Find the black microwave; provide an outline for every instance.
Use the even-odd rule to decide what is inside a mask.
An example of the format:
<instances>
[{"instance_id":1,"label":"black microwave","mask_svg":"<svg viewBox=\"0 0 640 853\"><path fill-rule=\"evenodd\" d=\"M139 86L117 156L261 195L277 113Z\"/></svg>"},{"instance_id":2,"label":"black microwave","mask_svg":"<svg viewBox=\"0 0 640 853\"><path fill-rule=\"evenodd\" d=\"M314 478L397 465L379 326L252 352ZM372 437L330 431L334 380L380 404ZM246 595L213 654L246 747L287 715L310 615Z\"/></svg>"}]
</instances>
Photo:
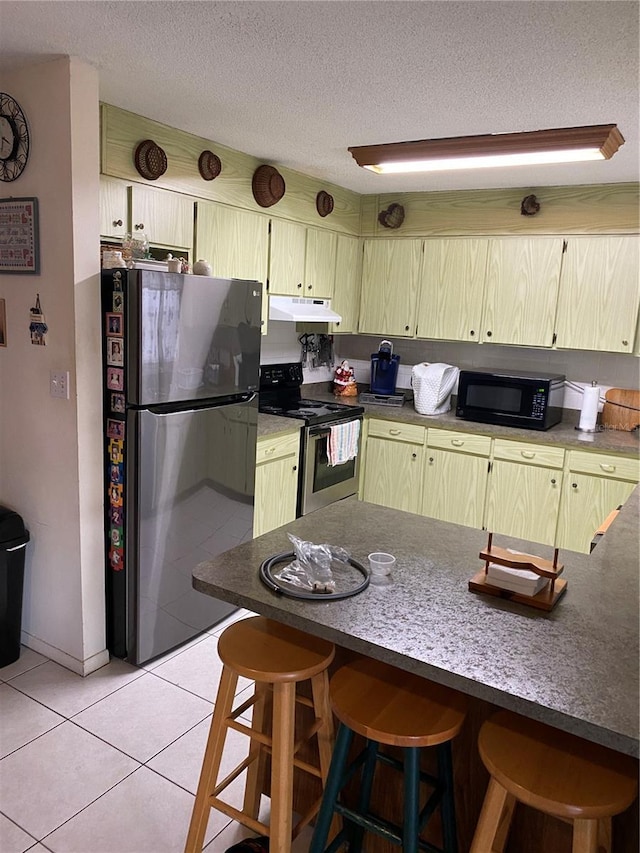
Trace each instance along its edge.
<instances>
[{"instance_id":1,"label":"black microwave","mask_svg":"<svg viewBox=\"0 0 640 853\"><path fill-rule=\"evenodd\" d=\"M522 371L505 371L461 370L459 376L456 415L461 418L473 421L538 430L546 430L561 421L564 395L565 375Z\"/></svg>"}]
</instances>

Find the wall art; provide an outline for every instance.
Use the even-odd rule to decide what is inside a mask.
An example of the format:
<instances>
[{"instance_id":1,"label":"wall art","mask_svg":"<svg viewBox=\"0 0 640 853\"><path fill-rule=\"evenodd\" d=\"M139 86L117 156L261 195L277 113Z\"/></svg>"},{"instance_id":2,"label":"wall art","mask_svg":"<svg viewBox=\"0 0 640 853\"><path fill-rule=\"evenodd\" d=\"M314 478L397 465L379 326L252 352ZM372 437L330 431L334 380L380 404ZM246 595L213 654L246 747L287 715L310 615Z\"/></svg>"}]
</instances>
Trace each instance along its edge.
<instances>
[{"instance_id":1,"label":"wall art","mask_svg":"<svg viewBox=\"0 0 640 853\"><path fill-rule=\"evenodd\" d=\"M0 200L0 273L11 274L40 274L38 215L38 198L6 198Z\"/></svg>"}]
</instances>

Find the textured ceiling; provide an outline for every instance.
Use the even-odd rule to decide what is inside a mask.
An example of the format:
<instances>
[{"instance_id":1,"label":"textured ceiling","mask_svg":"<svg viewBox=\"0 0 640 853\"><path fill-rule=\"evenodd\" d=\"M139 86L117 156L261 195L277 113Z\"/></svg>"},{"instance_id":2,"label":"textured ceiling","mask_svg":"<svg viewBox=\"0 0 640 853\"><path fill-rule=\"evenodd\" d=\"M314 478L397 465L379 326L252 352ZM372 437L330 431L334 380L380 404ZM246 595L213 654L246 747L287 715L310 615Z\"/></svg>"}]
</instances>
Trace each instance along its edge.
<instances>
[{"instance_id":1,"label":"textured ceiling","mask_svg":"<svg viewBox=\"0 0 640 853\"><path fill-rule=\"evenodd\" d=\"M99 70L101 100L256 156L363 193L638 181L639 155L638 2L533 0L470 2L334 0L327 2L192 2L184 0L169 2L12 2L0 0L0 90L2 70L67 54L86 60ZM627 142L611 161L417 176L377 176L357 167L346 147L404 140L527 130L616 122Z\"/></svg>"}]
</instances>

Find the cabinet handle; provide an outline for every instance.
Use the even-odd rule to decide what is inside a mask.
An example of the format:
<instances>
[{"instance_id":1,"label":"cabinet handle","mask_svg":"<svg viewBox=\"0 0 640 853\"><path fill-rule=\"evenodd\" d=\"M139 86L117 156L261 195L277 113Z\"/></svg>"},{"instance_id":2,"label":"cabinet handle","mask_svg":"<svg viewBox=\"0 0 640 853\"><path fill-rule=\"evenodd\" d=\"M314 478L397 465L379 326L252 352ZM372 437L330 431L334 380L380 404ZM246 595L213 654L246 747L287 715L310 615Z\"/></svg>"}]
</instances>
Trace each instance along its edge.
<instances>
[{"instance_id":1,"label":"cabinet handle","mask_svg":"<svg viewBox=\"0 0 640 853\"><path fill-rule=\"evenodd\" d=\"M401 434L401 430L399 429L389 429L389 434L392 435L399 435Z\"/></svg>"},{"instance_id":2,"label":"cabinet handle","mask_svg":"<svg viewBox=\"0 0 640 853\"><path fill-rule=\"evenodd\" d=\"M556 483L556 479L554 478L552 479L550 480L552 481L550 481L552 485L555 485Z\"/></svg>"},{"instance_id":3,"label":"cabinet handle","mask_svg":"<svg viewBox=\"0 0 640 853\"><path fill-rule=\"evenodd\" d=\"M573 483L571 484L573 489L577 489L578 488L578 484L577 483Z\"/></svg>"},{"instance_id":4,"label":"cabinet handle","mask_svg":"<svg viewBox=\"0 0 640 853\"><path fill-rule=\"evenodd\" d=\"M475 331L474 330L470 330L470 335L472 338L475 334Z\"/></svg>"},{"instance_id":5,"label":"cabinet handle","mask_svg":"<svg viewBox=\"0 0 640 853\"><path fill-rule=\"evenodd\" d=\"M417 454L415 453L416 452L412 453L412 458L415 459L417 458Z\"/></svg>"},{"instance_id":6,"label":"cabinet handle","mask_svg":"<svg viewBox=\"0 0 640 853\"><path fill-rule=\"evenodd\" d=\"M407 325L405 327L405 331L409 331L410 327L411 326Z\"/></svg>"},{"instance_id":7,"label":"cabinet handle","mask_svg":"<svg viewBox=\"0 0 640 853\"><path fill-rule=\"evenodd\" d=\"M622 343L624 346L628 346L628 340L624 340L623 338Z\"/></svg>"},{"instance_id":8,"label":"cabinet handle","mask_svg":"<svg viewBox=\"0 0 640 853\"><path fill-rule=\"evenodd\" d=\"M452 438L451 443L453 446L460 447L464 445L464 440L457 439L453 439Z\"/></svg>"},{"instance_id":9,"label":"cabinet handle","mask_svg":"<svg viewBox=\"0 0 640 853\"><path fill-rule=\"evenodd\" d=\"M603 463L600 463L600 466L603 471L608 472L615 472L616 468L615 466Z\"/></svg>"},{"instance_id":10,"label":"cabinet handle","mask_svg":"<svg viewBox=\"0 0 640 853\"><path fill-rule=\"evenodd\" d=\"M297 471L297 465L294 465L292 469L294 472Z\"/></svg>"},{"instance_id":11,"label":"cabinet handle","mask_svg":"<svg viewBox=\"0 0 640 853\"><path fill-rule=\"evenodd\" d=\"M297 288L300 289L304 286L302 284L301 282L297 284Z\"/></svg>"},{"instance_id":12,"label":"cabinet handle","mask_svg":"<svg viewBox=\"0 0 640 853\"><path fill-rule=\"evenodd\" d=\"M276 449L275 447L270 447L272 448L268 448L265 450L265 454L270 454L274 453Z\"/></svg>"},{"instance_id":13,"label":"cabinet handle","mask_svg":"<svg viewBox=\"0 0 640 853\"><path fill-rule=\"evenodd\" d=\"M310 283L308 286L307 284L307 289L310 290L312 289L312 285Z\"/></svg>"},{"instance_id":14,"label":"cabinet handle","mask_svg":"<svg viewBox=\"0 0 640 853\"><path fill-rule=\"evenodd\" d=\"M522 449L521 454L524 458L531 459L535 458L535 452L523 450Z\"/></svg>"},{"instance_id":15,"label":"cabinet handle","mask_svg":"<svg viewBox=\"0 0 640 853\"><path fill-rule=\"evenodd\" d=\"M115 227L122 227L123 223L122 219L116 219L118 220L114 220L112 224Z\"/></svg>"},{"instance_id":16,"label":"cabinet handle","mask_svg":"<svg viewBox=\"0 0 640 853\"><path fill-rule=\"evenodd\" d=\"M491 332L490 330L486 332L486 336L489 337L493 336L492 335L492 330Z\"/></svg>"},{"instance_id":17,"label":"cabinet handle","mask_svg":"<svg viewBox=\"0 0 640 853\"><path fill-rule=\"evenodd\" d=\"M140 230L140 231L144 230L144 223L137 223L139 224L135 224L134 229L136 230Z\"/></svg>"},{"instance_id":18,"label":"cabinet handle","mask_svg":"<svg viewBox=\"0 0 640 853\"><path fill-rule=\"evenodd\" d=\"M430 464L433 464L434 460L434 457L429 457L428 461L429 461Z\"/></svg>"}]
</instances>

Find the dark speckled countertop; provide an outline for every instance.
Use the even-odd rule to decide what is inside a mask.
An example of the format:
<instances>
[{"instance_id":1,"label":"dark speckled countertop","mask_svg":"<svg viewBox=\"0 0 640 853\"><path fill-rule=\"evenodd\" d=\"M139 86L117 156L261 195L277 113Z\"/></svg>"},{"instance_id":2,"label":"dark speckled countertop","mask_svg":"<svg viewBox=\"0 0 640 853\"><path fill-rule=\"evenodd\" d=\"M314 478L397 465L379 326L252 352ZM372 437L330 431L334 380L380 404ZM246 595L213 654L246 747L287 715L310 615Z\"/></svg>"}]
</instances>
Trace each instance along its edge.
<instances>
[{"instance_id":1,"label":"dark speckled countertop","mask_svg":"<svg viewBox=\"0 0 640 853\"><path fill-rule=\"evenodd\" d=\"M639 726L639 571L638 558L640 491L638 487L590 556L561 551L567 592L551 614L468 591L467 580L482 567L477 554L486 543L486 533L350 499L320 510L199 565L193 572L193 585L198 590L327 639L353 651L379 659L490 702L631 755L638 756ZM371 586L359 595L341 601L309 603L271 593L259 580L258 569L263 559L290 549L286 530L317 543L326 542L347 547L354 558L365 563L369 552L385 549L398 557L390 586ZM496 544L551 557L551 549L499 536Z\"/></svg>"}]
</instances>

